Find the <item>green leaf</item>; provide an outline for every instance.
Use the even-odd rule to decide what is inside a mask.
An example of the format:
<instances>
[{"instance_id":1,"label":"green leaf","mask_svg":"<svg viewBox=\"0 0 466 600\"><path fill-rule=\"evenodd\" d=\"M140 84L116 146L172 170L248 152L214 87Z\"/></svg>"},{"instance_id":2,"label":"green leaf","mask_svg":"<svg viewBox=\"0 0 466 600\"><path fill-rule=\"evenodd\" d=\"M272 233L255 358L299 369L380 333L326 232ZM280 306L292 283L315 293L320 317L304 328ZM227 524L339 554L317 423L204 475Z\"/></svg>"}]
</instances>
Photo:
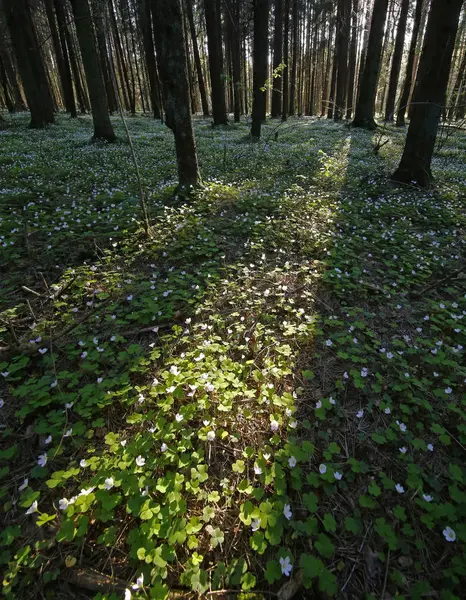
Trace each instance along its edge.
<instances>
[{"instance_id":1,"label":"green leaf","mask_svg":"<svg viewBox=\"0 0 466 600\"><path fill-rule=\"evenodd\" d=\"M336 521L334 517L329 513L326 513L323 520L323 524L326 530L330 532L335 532L336 530Z\"/></svg>"},{"instance_id":2,"label":"green leaf","mask_svg":"<svg viewBox=\"0 0 466 600\"><path fill-rule=\"evenodd\" d=\"M319 576L325 567L324 563L318 558L313 555L309 554L302 554L300 558L300 566L302 571L303 577L303 584L305 588L309 588L312 584L314 579Z\"/></svg>"},{"instance_id":3,"label":"green leaf","mask_svg":"<svg viewBox=\"0 0 466 600\"><path fill-rule=\"evenodd\" d=\"M329 537L322 533L318 537L314 544L319 553L326 558L331 558L335 551L335 549Z\"/></svg>"},{"instance_id":4,"label":"green leaf","mask_svg":"<svg viewBox=\"0 0 466 600\"><path fill-rule=\"evenodd\" d=\"M224 541L224 534L221 530L220 528L214 528L210 525L209 524L206 528L207 532L210 534L211 538L211 544L213 548L217 547L217 546L222 544Z\"/></svg>"},{"instance_id":5,"label":"green leaf","mask_svg":"<svg viewBox=\"0 0 466 600\"><path fill-rule=\"evenodd\" d=\"M278 561L274 560L269 560L266 565L266 569L264 573L265 578L267 582L271 585L277 581L281 579L282 575L280 567Z\"/></svg>"},{"instance_id":6,"label":"green leaf","mask_svg":"<svg viewBox=\"0 0 466 600\"><path fill-rule=\"evenodd\" d=\"M328 569L325 568L319 575L319 589L323 592L330 596L334 596L337 591L337 583L335 575Z\"/></svg>"}]
</instances>

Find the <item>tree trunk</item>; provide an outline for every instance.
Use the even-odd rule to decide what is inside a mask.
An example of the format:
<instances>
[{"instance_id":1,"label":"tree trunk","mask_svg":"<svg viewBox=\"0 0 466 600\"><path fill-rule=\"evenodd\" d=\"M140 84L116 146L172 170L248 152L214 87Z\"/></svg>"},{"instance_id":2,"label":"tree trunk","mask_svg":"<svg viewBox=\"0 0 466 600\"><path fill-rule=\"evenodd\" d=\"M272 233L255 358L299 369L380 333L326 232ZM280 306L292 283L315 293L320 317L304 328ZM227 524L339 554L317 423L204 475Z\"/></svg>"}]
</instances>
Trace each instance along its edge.
<instances>
[{"instance_id":1,"label":"tree trunk","mask_svg":"<svg viewBox=\"0 0 466 600\"><path fill-rule=\"evenodd\" d=\"M357 29L359 5L359 0L353 0L351 30L352 28L349 56L349 71L348 84L347 103L346 118L350 119L353 113L354 101L355 78L356 74L358 35Z\"/></svg>"},{"instance_id":2,"label":"tree trunk","mask_svg":"<svg viewBox=\"0 0 466 600\"><path fill-rule=\"evenodd\" d=\"M339 36L337 39L337 61L338 65L337 69L336 104L334 114L335 121L340 121L346 113L348 85L348 56L350 32L350 27L351 9L350 0L338 0L338 11L337 15Z\"/></svg>"},{"instance_id":3,"label":"tree trunk","mask_svg":"<svg viewBox=\"0 0 466 600\"><path fill-rule=\"evenodd\" d=\"M22 95L15 69L13 65L12 59L6 47L2 43L6 43L6 39L0 39L0 55L9 89L11 92L12 102L14 103L13 112L26 110L26 106Z\"/></svg>"},{"instance_id":4,"label":"tree trunk","mask_svg":"<svg viewBox=\"0 0 466 600\"><path fill-rule=\"evenodd\" d=\"M107 97L105 87L100 68L96 42L90 8L87 0L71 0L75 22L89 93L91 105L94 128L93 140L102 139L109 141L114 141L116 137L111 124L108 108Z\"/></svg>"},{"instance_id":5,"label":"tree trunk","mask_svg":"<svg viewBox=\"0 0 466 600\"><path fill-rule=\"evenodd\" d=\"M33 20L28 0L4 0L7 24L16 58L19 72L24 89L28 106L31 113L30 128L41 128L54 122L54 108L52 94L49 86L46 69Z\"/></svg>"},{"instance_id":6,"label":"tree trunk","mask_svg":"<svg viewBox=\"0 0 466 600\"><path fill-rule=\"evenodd\" d=\"M240 28L240 0L230 0L228 4L227 26L229 34L231 53L232 70L233 92L233 103L234 121L239 123L241 110L241 51Z\"/></svg>"},{"instance_id":7,"label":"tree trunk","mask_svg":"<svg viewBox=\"0 0 466 600\"><path fill-rule=\"evenodd\" d=\"M0 81L3 88L3 91L5 104L9 113L15 113L15 105L12 97L10 93L10 88L8 78L3 63L1 53L0 56Z\"/></svg>"},{"instance_id":8,"label":"tree trunk","mask_svg":"<svg viewBox=\"0 0 466 600\"><path fill-rule=\"evenodd\" d=\"M98 49L101 69L107 95L109 112L112 113L117 109L117 103L115 95L115 91L113 83L112 72L109 62L108 49L107 45L105 22L107 15L106 11L107 7L105 3L99 3L94 3L94 21L97 45Z\"/></svg>"},{"instance_id":9,"label":"tree trunk","mask_svg":"<svg viewBox=\"0 0 466 600\"><path fill-rule=\"evenodd\" d=\"M289 101L289 30L289 18L290 0L285 0L284 27L284 42L283 63L286 65L283 72L283 84L282 107L282 121L286 121L288 117Z\"/></svg>"},{"instance_id":10,"label":"tree trunk","mask_svg":"<svg viewBox=\"0 0 466 600\"><path fill-rule=\"evenodd\" d=\"M141 0L138 4L140 15L140 25L144 50L145 58L149 80L150 98L153 115L155 119L160 119L159 87L157 77L156 62L152 29L151 5L150 0Z\"/></svg>"},{"instance_id":11,"label":"tree trunk","mask_svg":"<svg viewBox=\"0 0 466 600\"><path fill-rule=\"evenodd\" d=\"M80 72L74 42L69 27L69 18L64 3L60 0L54 0L54 4L61 44L64 57L67 61L70 72L74 78L75 87L77 100L81 113L85 113L89 108L88 102L80 75Z\"/></svg>"},{"instance_id":12,"label":"tree trunk","mask_svg":"<svg viewBox=\"0 0 466 600\"><path fill-rule=\"evenodd\" d=\"M296 80L297 68L298 46L298 0L293 0L292 11L292 63L290 75L289 107L288 112L289 116L295 116L296 96Z\"/></svg>"},{"instance_id":13,"label":"tree trunk","mask_svg":"<svg viewBox=\"0 0 466 600\"><path fill-rule=\"evenodd\" d=\"M418 39L424 0L417 0L412 35L408 56L405 79L403 85L402 91L399 102L396 121L396 126L405 126L405 116L406 112L414 75L414 65L417 43Z\"/></svg>"},{"instance_id":14,"label":"tree trunk","mask_svg":"<svg viewBox=\"0 0 466 600\"><path fill-rule=\"evenodd\" d=\"M388 0L375 0L370 29L368 46L368 50L361 79L359 86L359 97L356 105L355 116L352 124L356 127L364 127L372 129L376 128L375 115L375 103L380 66L385 24L386 20L388 5Z\"/></svg>"},{"instance_id":15,"label":"tree trunk","mask_svg":"<svg viewBox=\"0 0 466 600\"><path fill-rule=\"evenodd\" d=\"M77 118L77 113L72 83L71 70L68 64L66 64L62 46L57 26L53 0L45 0L45 6L47 18L50 29L52 42L55 55L65 109L69 113L72 118Z\"/></svg>"},{"instance_id":16,"label":"tree trunk","mask_svg":"<svg viewBox=\"0 0 466 600\"><path fill-rule=\"evenodd\" d=\"M261 128L261 124L264 119L266 108L266 91L261 89L265 85L267 78L268 40L268 0L254 0L254 37L253 60L253 95L252 118L251 136L254 138L260 138Z\"/></svg>"},{"instance_id":17,"label":"tree trunk","mask_svg":"<svg viewBox=\"0 0 466 600\"><path fill-rule=\"evenodd\" d=\"M199 51L193 13L192 0L186 0L186 7L192 43L194 59L197 75L203 115L208 117L209 113L209 110L205 85Z\"/></svg>"},{"instance_id":18,"label":"tree trunk","mask_svg":"<svg viewBox=\"0 0 466 600\"><path fill-rule=\"evenodd\" d=\"M157 53L158 68L163 92L167 126L173 131L175 142L179 180L178 193L183 196L188 195L198 184L198 168L196 148L190 106L190 100L182 16L181 0L152 0L152 6L153 14L158 16L154 21L154 37Z\"/></svg>"},{"instance_id":19,"label":"tree trunk","mask_svg":"<svg viewBox=\"0 0 466 600\"><path fill-rule=\"evenodd\" d=\"M393 181L409 184L415 183L423 187L429 187L432 181L431 164L439 124L445 100L460 12L464 0L432 0L423 49L419 65L416 98L418 103L414 105L403 154L399 167L392 176Z\"/></svg>"},{"instance_id":20,"label":"tree trunk","mask_svg":"<svg viewBox=\"0 0 466 600\"><path fill-rule=\"evenodd\" d=\"M275 0L274 21L273 54L273 72L283 63L283 0ZM281 115L282 109L282 92L283 82L282 73L280 76L276 78L272 77L272 84L273 88L272 92L271 113L271 118L277 118Z\"/></svg>"},{"instance_id":21,"label":"tree trunk","mask_svg":"<svg viewBox=\"0 0 466 600\"><path fill-rule=\"evenodd\" d=\"M400 16L396 38L394 52L392 62L385 115L385 121L393 121L394 117L396 96L397 89L402 60L406 31L409 6L409 0L402 0Z\"/></svg>"},{"instance_id":22,"label":"tree trunk","mask_svg":"<svg viewBox=\"0 0 466 600\"><path fill-rule=\"evenodd\" d=\"M228 121L227 117L225 95L225 83L223 59L223 52L221 36L221 18L218 0L204 0L205 13L209 58L209 65L211 81L213 122L214 126L221 125L226 125Z\"/></svg>"}]
</instances>

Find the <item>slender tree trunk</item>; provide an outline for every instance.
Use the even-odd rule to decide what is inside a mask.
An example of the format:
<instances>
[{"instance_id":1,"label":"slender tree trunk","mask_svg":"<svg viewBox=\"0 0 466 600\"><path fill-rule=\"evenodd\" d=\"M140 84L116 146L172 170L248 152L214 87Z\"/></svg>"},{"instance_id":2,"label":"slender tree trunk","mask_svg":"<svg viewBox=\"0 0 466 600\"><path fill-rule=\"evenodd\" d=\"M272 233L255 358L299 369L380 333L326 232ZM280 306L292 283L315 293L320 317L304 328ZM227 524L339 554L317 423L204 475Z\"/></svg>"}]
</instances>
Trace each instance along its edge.
<instances>
[{"instance_id":1,"label":"slender tree trunk","mask_svg":"<svg viewBox=\"0 0 466 600\"><path fill-rule=\"evenodd\" d=\"M140 26L148 75L149 81L150 98L153 114L155 119L160 119L159 88L157 78L156 62L152 30L151 5L150 0L140 0L138 6L140 13Z\"/></svg>"},{"instance_id":2,"label":"slender tree trunk","mask_svg":"<svg viewBox=\"0 0 466 600\"><path fill-rule=\"evenodd\" d=\"M3 88L3 92L4 96L5 104L9 113L15 113L15 105L12 97L10 93L10 88L8 78L4 66L1 54L0 52L0 81Z\"/></svg>"},{"instance_id":3,"label":"slender tree trunk","mask_svg":"<svg viewBox=\"0 0 466 600\"><path fill-rule=\"evenodd\" d=\"M424 39L427 21L427 16L429 13L431 0L425 0L423 6L420 23L416 50L415 53L413 73L413 79L408 102L408 115L411 119L412 108L416 98L417 75L420 57L424 43Z\"/></svg>"},{"instance_id":4,"label":"slender tree trunk","mask_svg":"<svg viewBox=\"0 0 466 600\"><path fill-rule=\"evenodd\" d=\"M283 0L275 0L274 21L273 54L273 69L274 71L282 64L283 60ZM283 82L282 73L278 78L272 78L272 82L273 88L272 92L271 113L271 118L278 118L282 112L282 92Z\"/></svg>"},{"instance_id":5,"label":"slender tree trunk","mask_svg":"<svg viewBox=\"0 0 466 600\"><path fill-rule=\"evenodd\" d=\"M417 104L414 105L403 154L399 167L391 178L395 181L410 184L414 182L422 187L429 187L432 181L431 164L439 124L445 100L460 12L463 4L463 0L432 0L425 39L418 72L418 83L416 95Z\"/></svg>"},{"instance_id":6,"label":"slender tree trunk","mask_svg":"<svg viewBox=\"0 0 466 600\"><path fill-rule=\"evenodd\" d=\"M63 55L67 59L68 67L70 70L70 75L74 80L77 100L79 107L81 113L85 113L89 108L87 99L81 79L79 67L74 42L69 27L69 17L64 4L61 0L54 0L54 4Z\"/></svg>"},{"instance_id":7,"label":"slender tree trunk","mask_svg":"<svg viewBox=\"0 0 466 600\"><path fill-rule=\"evenodd\" d=\"M190 31L193 49L193 53L197 76L203 114L205 116L209 116L209 110L205 85L199 51L193 13L192 0L186 0L186 8Z\"/></svg>"},{"instance_id":8,"label":"slender tree trunk","mask_svg":"<svg viewBox=\"0 0 466 600\"><path fill-rule=\"evenodd\" d=\"M359 95L356 107L354 120L352 124L356 127L364 127L372 129L376 127L375 116L375 103L381 58L384 31L388 6L388 0L375 0L371 23L371 27L369 36L368 51L365 62L364 69L359 86Z\"/></svg>"},{"instance_id":9,"label":"slender tree trunk","mask_svg":"<svg viewBox=\"0 0 466 600\"><path fill-rule=\"evenodd\" d=\"M94 20L97 45L99 53L100 64L105 85L107 96L109 111L111 114L117 109L117 105L114 87L111 74L111 69L109 62L107 43L105 32L105 28L104 19L106 19L106 11L107 7L105 3L94 3Z\"/></svg>"},{"instance_id":10,"label":"slender tree trunk","mask_svg":"<svg viewBox=\"0 0 466 600\"><path fill-rule=\"evenodd\" d=\"M396 94L398 86L399 75L401 67L406 31L409 6L409 0L402 0L400 16L396 38L394 52L392 62L385 115L385 121L394 121Z\"/></svg>"},{"instance_id":11,"label":"slender tree trunk","mask_svg":"<svg viewBox=\"0 0 466 600\"><path fill-rule=\"evenodd\" d=\"M22 95L17 76L11 57L8 51L2 43L6 40L0 40L0 55L5 73L9 86L14 104L14 112L26 110L26 106Z\"/></svg>"},{"instance_id":12,"label":"slender tree trunk","mask_svg":"<svg viewBox=\"0 0 466 600\"><path fill-rule=\"evenodd\" d=\"M191 114L189 89L181 4L181 0L152 0L152 6L153 14L158 16L154 21L154 36L157 53L158 66L163 93L167 126L173 131L175 142L179 180L178 193L183 196L188 195L198 184L199 180L196 147Z\"/></svg>"},{"instance_id":13,"label":"slender tree trunk","mask_svg":"<svg viewBox=\"0 0 466 600\"><path fill-rule=\"evenodd\" d=\"M350 119L353 114L355 81L357 58L357 45L358 41L357 36L358 32L357 29L359 5L359 0L353 0L352 10L351 35L351 39L349 55L349 69L348 84L347 103L346 118Z\"/></svg>"},{"instance_id":14,"label":"slender tree trunk","mask_svg":"<svg viewBox=\"0 0 466 600\"><path fill-rule=\"evenodd\" d=\"M417 0L416 4L414 22L407 63L405 79L403 85L402 92L399 101L399 105L397 113L396 124L398 126L405 126L405 116L406 112L414 75L414 65L416 50L418 39L424 0Z\"/></svg>"},{"instance_id":15,"label":"slender tree trunk","mask_svg":"<svg viewBox=\"0 0 466 600\"><path fill-rule=\"evenodd\" d=\"M293 0L292 11L292 64L290 76L289 108L288 112L289 116L295 116L296 96L296 81L297 69L298 47L298 0Z\"/></svg>"},{"instance_id":16,"label":"slender tree trunk","mask_svg":"<svg viewBox=\"0 0 466 600\"><path fill-rule=\"evenodd\" d=\"M211 81L213 121L214 125L226 125L228 121L227 117L225 95L225 83L223 57L223 52L221 36L221 18L218 0L204 0L205 13L209 58L209 64Z\"/></svg>"},{"instance_id":17,"label":"slender tree trunk","mask_svg":"<svg viewBox=\"0 0 466 600\"><path fill-rule=\"evenodd\" d=\"M266 82L267 78L268 40L268 0L254 0L254 38L253 61L253 96L252 119L251 136L254 138L260 138L261 128L261 124L264 118L266 107L266 91L262 90Z\"/></svg>"},{"instance_id":18,"label":"slender tree trunk","mask_svg":"<svg viewBox=\"0 0 466 600\"><path fill-rule=\"evenodd\" d=\"M72 83L71 72L69 65L65 61L63 50L57 26L53 0L45 0L45 6L47 18L49 24L53 47L55 55L62 93L65 109L73 119L77 117L76 107Z\"/></svg>"},{"instance_id":19,"label":"slender tree trunk","mask_svg":"<svg viewBox=\"0 0 466 600\"><path fill-rule=\"evenodd\" d=\"M285 9L284 20L284 40L283 63L286 65L283 72L283 85L282 108L282 121L286 121L288 117L289 105L289 22L290 0L284 0L285 4L284 11Z\"/></svg>"},{"instance_id":20,"label":"slender tree trunk","mask_svg":"<svg viewBox=\"0 0 466 600\"><path fill-rule=\"evenodd\" d=\"M337 76L336 104L335 108L334 117L335 121L340 121L346 113L348 85L348 56L350 32L351 4L348 0L338 0L338 12L337 17L340 21L339 29L340 35L337 41L337 59L338 63Z\"/></svg>"},{"instance_id":21,"label":"slender tree trunk","mask_svg":"<svg viewBox=\"0 0 466 600\"><path fill-rule=\"evenodd\" d=\"M109 141L114 141L116 137L111 124L108 107L105 85L101 73L93 24L90 8L87 0L71 0L75 21L76 28L90 97L94 127L94 131L93 140L102 139Z\"/></svg>"},{"instance_id":22,"label":"slender tree trunk","mask_svg":"<svg viewBox=\"0 0 466 600\"><path fill-rule=\"evenodd\" d=\"M54 122L54 106L52 94L49 86L47 74L41 49L34 24L30 6L28 0L4 0L5 14L13 48L31 116L30 128L41 128Z\"/></svg>"},{"instance_id":23,"label":"slender tree trunk","mask_svg":"<svg viewBox=\"0 0 466 600\"><path fill-rule=\"evenodd\" d=\"M241 51L240 28L240 0L229 0L227 7L227 26L230 42L232 70L233 96L233 103L234 121L239 123L241 110Z\"/></svg>"}]
</instances>

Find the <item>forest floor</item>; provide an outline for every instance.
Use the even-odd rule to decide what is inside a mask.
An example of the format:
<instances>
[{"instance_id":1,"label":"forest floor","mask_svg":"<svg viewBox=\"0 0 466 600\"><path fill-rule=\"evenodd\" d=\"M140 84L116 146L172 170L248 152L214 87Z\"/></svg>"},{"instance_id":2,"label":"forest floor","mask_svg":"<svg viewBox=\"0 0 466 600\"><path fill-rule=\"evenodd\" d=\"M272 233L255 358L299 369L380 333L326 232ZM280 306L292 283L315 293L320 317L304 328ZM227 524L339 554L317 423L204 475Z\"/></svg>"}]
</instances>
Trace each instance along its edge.
<instances>
[{"instance_id":1,"label":"forest floor","mask_svg":"<svg viewBox=\"0 0 466 600\"><path fill-rule=\"evenodd\" d=\"M466 219L466 134L443 137L433 163L437 187L429 192L391 186L388 180L401 155L404 132L391 126L381 133L391 141L376 154L373 149L379 135L316 119L291 120L284 124L267 122L261 143L251 144L246 123L214 131L207 120L195 121L203 188L189 204L172 197L176 175L172 135L163 125L142 116L128 120L149 205L152 237L145 237L141 227L137 183L123 127L115 121L121 141L111 145L90 145L91 120L59 118L57 125L45 131L28 131L26 115L19 115L0 134L0 284L1 507L0 560L4 598L152 598L229 597L227 590L250 592L248 597L385 598L463 598L466 573L466 316L465 237Z\"/></svg>"}]
</instances>

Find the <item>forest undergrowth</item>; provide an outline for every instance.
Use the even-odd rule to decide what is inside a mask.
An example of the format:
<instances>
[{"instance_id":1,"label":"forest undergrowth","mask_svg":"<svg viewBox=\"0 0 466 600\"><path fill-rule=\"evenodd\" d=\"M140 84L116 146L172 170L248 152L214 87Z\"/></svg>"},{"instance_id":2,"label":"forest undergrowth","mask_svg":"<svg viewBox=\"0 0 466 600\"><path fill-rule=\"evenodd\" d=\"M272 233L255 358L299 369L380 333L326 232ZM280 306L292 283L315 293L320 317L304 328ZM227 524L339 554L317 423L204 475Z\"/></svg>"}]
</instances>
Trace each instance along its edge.
<instances>
[{"instance_id":1,"label":"forest undergrowth","mask_svg":"<svg viewBox=\"0 0 466 600\"><path fill-rule=\"evenodd\" d=\"M431 192L388 184L402 150L404 131L388 126L382 134L390 141L375 153L379 135L312 118L266 123L260 144L249 141L247 124L213 130L206 119L195 123L203 187L189 203L173 196L177 173L170 130L144 116L128 119L149 209L152 237L146 238L140 224L139 191L123 129L115 119L120 142L108 145L90 144L91 120L59 118L59 124L44 131L26 130L27 115L19 115L0 134L0 405L2 530L0 556L4 598L93 598L242 597L437 598L448 600L464 597L466 531L465 318L466 136L461 131L442 139L433 163L436 186Z\"/></svg>"}]
</instances>

